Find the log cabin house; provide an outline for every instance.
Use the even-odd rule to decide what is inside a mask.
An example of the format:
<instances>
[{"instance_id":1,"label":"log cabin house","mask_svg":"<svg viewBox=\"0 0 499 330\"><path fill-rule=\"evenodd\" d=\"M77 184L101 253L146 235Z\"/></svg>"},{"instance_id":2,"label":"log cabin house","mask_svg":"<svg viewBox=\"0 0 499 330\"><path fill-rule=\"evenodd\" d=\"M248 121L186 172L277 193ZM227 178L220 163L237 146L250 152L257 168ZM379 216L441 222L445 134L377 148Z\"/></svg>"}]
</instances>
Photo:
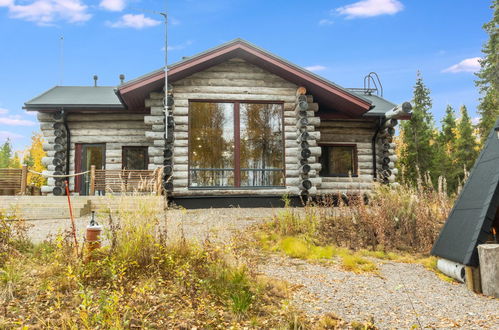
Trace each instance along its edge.
<instances>
[{"instance_id":1,"label":"log cabin house","mask_svg":"<svg viewBox=\"0 0 499 330\"><path fill-rule=\"evenodd\" d=\"M410 119L410 103L398 107L367 89L346 89L243 40L237 39L168 66L168 96L164 98L165 76L163 68L116 86L56 86L24 104L27 111L36 111L47 143L43 146L48 155L44 160L50 174L70 174L89 171L93 164L96 169L95 182L90 182L88 174L70 179L70 189L74 194L86 195L105 190L113 178L140 176L157 169L163 169L163 185L169 196L179 204L214 205L267 205L281 200L283 195L361 194L371 190L375 181L391 184L396 181L394 145L392 138L397 119ZM42 188L44 194L64 195L62 178L49 178L47 185Z\"/></svg>"}]
</instances>

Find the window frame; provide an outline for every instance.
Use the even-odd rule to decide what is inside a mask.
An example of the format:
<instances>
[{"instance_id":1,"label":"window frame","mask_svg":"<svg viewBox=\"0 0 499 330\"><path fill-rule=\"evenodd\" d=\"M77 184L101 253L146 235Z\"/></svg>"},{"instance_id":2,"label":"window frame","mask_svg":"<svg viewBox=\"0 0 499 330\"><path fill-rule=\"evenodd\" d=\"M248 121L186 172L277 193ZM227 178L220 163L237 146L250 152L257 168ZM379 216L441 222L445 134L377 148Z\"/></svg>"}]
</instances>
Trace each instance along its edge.
<instances>
[{"instance_id":1,"label":"window frame","mask_svg":"<svg viewBox=\"0 0 499 330\"><path fill-rule=\"evenodd\" d=\"M126 152L125 149L131 149L136 150L141 149L146 151L145 164L144 162L145 168L145 170L148 170L149 163L149 159L148 146L128 146L126 145L122 146L122 154L121 169L124 170L132 170L125 167ZM132 169L135 170L137 169Z\"/></svg>"},{"instance_id":2,"label":"window frame","mask_svg":"<svg viewBox=\"0 0 499 330\"><path fill-rule=\"evenodd\" d=\"M353 171L352 175L344 174L339 174L329 173L326 175L318 174L322 177L358 177L359 175L358 160L358 151L357 144L337 143L333 143L332 143L323 142L318 144L321 148L321 155L323 154L322 152L322 148L325 147L329 148L334 147L353 147ZM322 173L322 167L321 169L320 173L321 171Z\"/></svg>"},{"instance_id":3,"label":"window frame","mask_svg":"<svg viewBox=\"0 0 499 330\"><path fill-rule=\"evenodd\" d=\"M284 101L274 100L235 100L229 99L225 100L213 99L188 99L188 129L187 133L188 147L187 155L188 169L188 175L187 188L190 190L244 190L275 189L286 189L286 165L285 161L286 153L285 138ZM191 164L190 153L191 147L190 143L191 125L191 103L199 103L232 103L234 106L234 158L234 186L191 186ZM283 149L282 156L282 162L283 166L282 170L284 182L282 186L241 186L240 148L241 143L240 138L240 103L255 104L277 104L281 106L282 144Z\"/></svg>"}]
</instances>

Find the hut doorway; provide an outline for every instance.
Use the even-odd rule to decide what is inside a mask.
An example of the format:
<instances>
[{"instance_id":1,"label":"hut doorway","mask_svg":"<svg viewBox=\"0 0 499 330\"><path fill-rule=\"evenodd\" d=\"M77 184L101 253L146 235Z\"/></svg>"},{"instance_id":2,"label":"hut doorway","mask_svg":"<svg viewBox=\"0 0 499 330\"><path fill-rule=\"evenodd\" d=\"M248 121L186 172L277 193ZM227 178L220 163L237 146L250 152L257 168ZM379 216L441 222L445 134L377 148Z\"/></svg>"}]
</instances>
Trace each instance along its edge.
<instances>
[{"instance_id":1,"label":"hut doorway","mask_svg":"<svg viewBox=\"0 0 499 330\"><path fill-rule=\"evenodd\" d=\"M105 169L105 144L78 144L76 147L76 172L84 172L89 171L92 165L95 165L96 169ZM82 195L88 195L89 191L90 177L89 173L84 175L77 177L75 191L77 191Z\"/></svg>"}]
</instances>

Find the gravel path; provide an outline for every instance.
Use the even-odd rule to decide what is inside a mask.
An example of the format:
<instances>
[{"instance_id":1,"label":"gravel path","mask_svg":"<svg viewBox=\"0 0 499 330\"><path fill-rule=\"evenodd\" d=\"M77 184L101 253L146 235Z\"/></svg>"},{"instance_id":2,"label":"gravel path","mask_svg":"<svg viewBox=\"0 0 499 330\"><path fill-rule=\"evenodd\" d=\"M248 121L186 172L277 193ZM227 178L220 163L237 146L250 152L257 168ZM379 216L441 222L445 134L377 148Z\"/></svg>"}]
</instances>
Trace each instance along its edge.
<instances>
[{"instance_id":1,"label":"gravel path","mask_svg":"<svg viewBox=\"0 0 499 330\"><path fill-rule=\"evenodd\" d=\"M261 268L261 272L268 276L284 280L299 287L293 297L293 303L313 316L331 312L349 321L359 321L368 320L373 317L376 325L382 328L410 328L414 326L441 328L459 327L470 329L481 329L486 328L499 329L499 300L475 294L467 290L465 285L445 282L419 264L407 264L391 262L379 262L380 276L365 274L357 274L341 270L337 265L327 265L311 264L302 260L273 256Z\"/></svg>"},{"instance_id":2,"label":"gravel path","mask_svg":"<svg viewBox=\"0 0 499 330\"><path fill-rule=\"evenodd\" d=\"M277 210L270 208L254 208L250 209L232 208L224 209L177 210L173 209L167 211L166 216L167 222L168 236L173 239L181 237L182 231L185 238L202 241L208 238L213 241L226 241L234 232L242 230L258 222L261 222L271 217ZM41 242L51 235L55 235L62 231L70 229L71 223L69 219L59 219L55 220L38 220L26 221L30 227L29 232L30 238L35 242ZM79 238L84 236L85 229L89 222L89 216L75 219ZM105 220L101 224L105 226L109 223Z\"/></svg>"}]
</instances>

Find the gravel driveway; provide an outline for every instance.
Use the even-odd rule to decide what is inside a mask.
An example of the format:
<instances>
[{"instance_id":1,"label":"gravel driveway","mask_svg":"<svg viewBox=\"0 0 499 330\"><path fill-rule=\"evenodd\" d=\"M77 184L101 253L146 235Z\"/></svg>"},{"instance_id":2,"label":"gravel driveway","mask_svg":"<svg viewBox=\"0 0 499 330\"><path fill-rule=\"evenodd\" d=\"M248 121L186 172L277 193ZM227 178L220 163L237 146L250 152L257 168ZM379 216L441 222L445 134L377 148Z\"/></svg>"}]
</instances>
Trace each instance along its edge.
<instances>
[{"instance_id":1,"label":"gravel driveway","mask_svg":"<svg viewBox=\"0 0 499 330\"><path fill-rule=\"evenodd\" d=\"M273 256L259 270L268 276L284 280L299 287L293 297L293 303L299 308L312 315L333 313L349 321L363 321L373 317L376 325L382 328L409 328L416 326L435 328L446 328L457 327L471 329L499 329L499 300L475 294L467 290L466 285L445 282L419 264L409 264L379 261L380 275L358 274L341 270L338 266L313 264L297 259Z\"/></svg>"},{"instance_id":2,"label":"gravel driveway","mask_svg":"<svg viewBox=\"0 0 499 330\"><path fill-rule=\"evenodd\" d=\"M167 210L166 214L168 234L169 238L176 238L181 237L182 233L187 238L201 241L207 238L213 241L225 241L235 232L246 228L256 223L268 219L275 213L275 209L269 208L253 208L249 209L233 208L228 208L224 209L209 209L187 210L173 209ZM44 240L49 236L71 228L71 223L69 219L59 219L55 220L38 220L26 221L30 227L29 232L30 238L35 242L40 242ZM85 229L89 222L89 216L75 219L77 229L78 237L83 237ZM104 220L101 224L106 227L108 221Z\"/></svg>"}]
</instances>

